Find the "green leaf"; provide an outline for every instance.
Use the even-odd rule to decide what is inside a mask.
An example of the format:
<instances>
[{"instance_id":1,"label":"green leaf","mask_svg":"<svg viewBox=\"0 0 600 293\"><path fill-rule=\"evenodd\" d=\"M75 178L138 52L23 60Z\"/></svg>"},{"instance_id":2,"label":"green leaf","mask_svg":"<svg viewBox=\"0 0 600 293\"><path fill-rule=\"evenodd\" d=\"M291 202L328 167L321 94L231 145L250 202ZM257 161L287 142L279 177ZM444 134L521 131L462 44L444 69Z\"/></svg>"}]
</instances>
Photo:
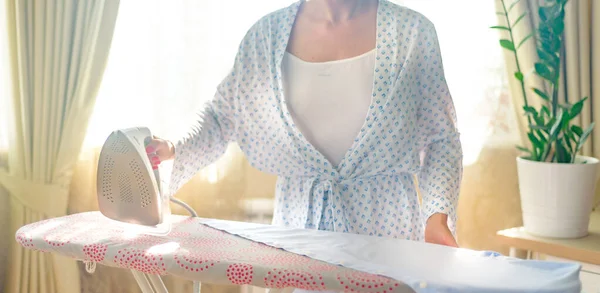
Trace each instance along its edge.
<instances>
[{"instance_id":1,"label":"green leaf","mask_svg":"<svg viewBox=\"0 0 600 293\"><path fill-rule=\"evenodd\" d=\"M556 146L556 154L557 162L560 163L570 163L571 161L571 157L569 153L563 144L563 140L561 139L557 139Z\"/></svg>"},{"instance_id":2,"label":"green leaf","mask_svg":"<svg viewBox=\"0 0 600 293\"><path fill-rule=\"evenodd\" d=\"M553 23L552 28L554 34L556 35L560 35L563 33L564 29L564 22L559 19L557 21Z\"/></svg>"},{"instance_id":3,"label":"green leaf","mask_svg":"<svg viewBox=\"0 0 600 293\"><path fill-rule=\"evenodd\" d=\"M523 108L526 113L533 114L535 116L537 116L538 112L537 111L534 107L530 106L524 106Z\"/></svg>"},{"instance_id":4,"label":"green leaf","mask_svg":"<svg viewBox=\"0 0 600 293\"><path fill-rule=\"evenodd\" d=\"M548 122L546 125L547 128L550 129L551 129L553 125L554 125L556 121L556 117L552 117Z\"/></svg>"},{"instance_id":5,"label":"green leaf","mask_svg":"<svg viewBox=\"0 0 600 293\"><path fill-rule=\"evenodd\" d=\"M564 132L568 132L569 130L569 123L572 118L569 115L568 111L562 111L563 115L562 116L562 120L561 124L562 126L560 130Z\"/></svg>"},{"instance_id":6,"label":"green leaf","mask_svg":"<svg viewBox=\"0 0 600 293\"><path fill-rule=\"evenodd\" d=\"M544 125L541 125L529 124L529 128L535 130L539 130L548 131L549 129L549 127Z\"/></svg>"},{"instance_id":7,"label":"green leaf","mask_svg":"<svg viewBox=\"0 0 600 293\"><path fill-rule=\"evenodd\" d=\"M544 114L544 113L548 116L550 116L550 111L546 105L543 105L542 108L541 113Z\"/></svg>"},{"instance_id":8,"label":"green leaf","mask_svg":"<svg viewBox=\"0 0 600 293\"><path fill-rule=\"evenodd\" d=\"M583 132L579 139L578 144L576 151L577 153L585 143L585 142L591 133L593 129L595 123L593 121L587 129Z\"/></svg>"},{"instance_id":9,"label":"green leaf","mask_svg":"<svg viewBox=\"0 0 600 293\"><path fill-rule=\"evenodd\" d=\"M496 29L510 31L510 29L508 27L504 26L493 26L489 28L494 29Z\"/></svg>"},{"instance_id":10,"label":"green leaf","mask_svg":"<svg viewBox=\"0 0 600 293\"><path fill-rule=\"evenodd\" d=\"M519 16L512 25L512 27L516 27L516 26L528 13L529 12L525 12Z\"/></svg>"},{"instance_id":11,"label":"green leaf","mask_svg":"<svg viewBox=\"0 0 600 293\"><path fill-rule=\"evenodd\" d=\"M561 48L561 39L555 36L553 36L553 37L547 40L542 43L543 48L550 52L558 52Z\"/></svg>"},{"instance_id":12,"label":"green leaf","mask_svg":"<svg viewBox=\"0 0 600 293\"><path fill-rule=\"evenodd\" d=\"M557 52L554 50L548 49L551 48L548 44L550 42L554 39L555 36L553 35L551 30L548 26L540 25L537 30L538 34L538 38L540 42L538 46L538 48L550 54L554 54Z\"/></svg>"},{"instance_id":13,"label":"green leaf","mask_svg":"<svg viewBox=\"0 0 600 293\"><path fill-rule=\"evenodd\" d=\"M551 20L560 19L562 14L563 14L564 7L558 3L557 2L559 1L555 0L546 0L547 2L551 2L552 4L545 7L549 10L549 14L551 17L552 15Z\"/></svg>"},{"instance_id":14,"label":"green leaf","mask_svg":"<svg viewBox=\"0 0 600 293\"><path fill-rule=\"evenodd\" d=\"M545 135L545 133L549 132L546 129L543 133L542 130L536 130L535 133L536 133L538 138L542 144L547 144L548 142L548 140Z\"/></svg>"},{"instance_id":15,"label":"green leaf","mask_svg":"<svg viewBox=\"0 0 600 293\"><path fill-rule=\"evenodd\" d=\"M536 62L534 66L535 68L536 73L541 77L553 83L554 83L555 80L554 75L551 71L548 66L542 63L538 62Z\"/></svg>"},{"instance_id":16,"label":"green leaf","mask_svg":"<svg viewBox=\"0 0 600 293\"><path fill-rule=\"evenodd\" d=\"M537 53L539 58L543 61L549 65L555 68L560 61L559 57L552 53L544 51L542 48L537 48Z\"/></svg>"},{"instance_id":17,"label":"green leaf","mask_svg":"<svg viewBox=\"0 0 600 293\"><path fill-rule=\"evenodd\" d=\"M564 134L565 134L564 137L566 138L565 143L566 141L566 145L571 153L573 153L573 151L572 142L576 142L576 138L573 132L571 131L565 131Z\"/></svg>"},{"instance_id":18,"label":"green leaf","mask_svg":"<svg viewBox=\"0 0 600 293\"><path fill-rule=\"evenodd\" d=\"M571 127L571 131L577 135L578 137L582 137L581 136L583 132L583 130L580 126L576 125L572 125Z\"/></svg>"},{"instance_id":19,"label":"green leaf","mask_svg":"<svg viewBox=\"0 0 600 293\"><path fill-rule=\"evenodd\" d=\"M524 80L524 76L522 72L515 72L515 74L514 75L517 80L522 81Z\"/></svg>"},{"instance_id":20,"label":"green leaf","mask_svg":"<svg viewBox=\"0 0 600 293\"><path fill-rule=\"evenodd\" d=\"M531 33L521 40L517 46L516 49L518 49L530 38L534 36L534 33Z\"/></svg>"},{"instance_id":21,"label":"green leaf","mask_svg":"<svg viewBox=\"0 0 600 293\"><path fill-rule=\"evenodd\" d=\"M544 146L533 133L529 132L531 133L528 133L528 137L534 147L541 150L544 149Z\"/></svg>"},{"instance_id":22,"label":"green leaf","mask_svg":"<svg viewBox=\"0 0 600 293\"><path fill-rule=\"evenodd\" d=\"M507 14L503 12L496 12L496 15L506 16Z\"/></svg>"},{"instance_id":23,"label":"green leaf","mask_svg":"<svg viewBox=\"0 0 600 293\"><path fill-rule=\"evenodd\" d=\"M556 117L555 116L555 121L550 130L550 133L551 141L553 141L558 137L559 131L560 131L563 117L563 110L559 111Z\"/></svg>"},{"instance_id":24,"label":"green leaf","mask_svg":"<svg viewBox=\"0 0 600 293\"><path fill-rule=\"evenodd\" d=\"M546 22L549 18L549 16L551 13L547 7L540 7L538 10L538 14L540 18L541 22Z\"/></svg>"},{"instance_id":25,"label":"green leaf","mask_svg":"<svg viewBox=\"0 0 600 293\"><path fill-rule=\"evenodd\" d=\"M539 89L535 88L533 88L533 91L544 100L549 101L550 99L550 97L545 93Z\"/></svg>"},{"instance_id":26,"label":"green leaf","mask_svg":"<svg viewBox=\"0 0 600 293\"><path fill-rule=\"evenodd\" d=\"M572 119L573 118L579 115L581 112L583 108L583 105L587 97L582 99L573 105L570 110L569 115Z\"/></svg>"},{"instance_id":27,"label":"green leaf","mask_svg":"<svg viewBox=\"0 0 600 293\"><path fill-rule=\"evenodd\" d=\"M590 135L594 127L595 123L596 122L592 122L584 132L582 133L581 137L583 141Z\"/></svg>"},{"instance_id":28,"label":"green leaf","mask_svg":"<svg viewBox=\"0 0 600 293\"><path fill-rule=\"evenodd\" d=\"M543 127L543 130L546 131L547 131L547 126L546 128L544 120L542 116L536 115L534 118L536 124L539 126Z\"/></svg>"},{"instance_id":29,"label":"green leaf","mask_svg":"<svg viewBox=\"0 0 600 293\"><path fill-rule=\"evenodd\" d=\"M523 152L530 154L532 153L532 151L524 147L520 146L516 146L517 149Z\"/></svg>"},{"instance_id":30,"label":"green leaf","mask_svg":"<svg viewBox=\"0 0 600 293\"><path fill-rule=\"evenodd\" d=\"M514 52L516 52L514 45L514 43L509 40L505 39L501 39L503 40L500 40L500 45L504 48Z\"/></svg>"},{"instance_id":31,"label":"green leaf","mask_svg":"<svg viewBox=\"0 0 600 293\"><path fill-rule=\"evenodd\" d=\"M513 2L512 2L509 7L507 11L510 12L520 1L521 0L517 0Z\"/></svg>"},{"instance_id":32,"label":"green leaf","mask_svg":"<svg viewBox=\"0 0 600 293\"><path fill-rule=\"evenodd\" d=\"M544 149L542 151L540 160L544 160L549 154L551 148L551 144L557 140L561 129L563 111L559 109L557 116L553 117L552 118L548 124L548 126L551 126L550 130L548 134L548 139Z\"/></svg>"}]
</instances>

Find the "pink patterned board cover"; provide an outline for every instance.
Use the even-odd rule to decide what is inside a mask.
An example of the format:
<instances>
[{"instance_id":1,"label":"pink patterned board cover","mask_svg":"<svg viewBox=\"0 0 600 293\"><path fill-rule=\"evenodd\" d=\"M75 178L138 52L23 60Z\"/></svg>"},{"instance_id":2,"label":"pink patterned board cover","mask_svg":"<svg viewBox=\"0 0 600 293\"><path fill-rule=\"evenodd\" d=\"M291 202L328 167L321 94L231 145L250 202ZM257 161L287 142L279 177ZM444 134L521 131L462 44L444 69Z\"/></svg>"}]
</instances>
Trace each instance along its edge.
<instances>
[{"instance_id":1,"label":"pink patterned board cover","mask_svg":"<svg viewBox=\"0 0 600 293\"><path fill-rule=\"evenodd\" d=\"M182 216L172 216L172 231L166 236L136 235L126 232L119 223L104 217L98 212L88 212L50 219L26 225L17 231L16 240L25 248L43 252L53 252L79 260L98 263L109 266L136 270L147 274L166 275L174 275L187 279L216 284L252 285L267 288L294 288L319 291L330 290L349 292L404 292L408 288L402 283L386 277L371 274L323 262L239 237L201 224L200 219Z\"/></svg>"}]
</instances>

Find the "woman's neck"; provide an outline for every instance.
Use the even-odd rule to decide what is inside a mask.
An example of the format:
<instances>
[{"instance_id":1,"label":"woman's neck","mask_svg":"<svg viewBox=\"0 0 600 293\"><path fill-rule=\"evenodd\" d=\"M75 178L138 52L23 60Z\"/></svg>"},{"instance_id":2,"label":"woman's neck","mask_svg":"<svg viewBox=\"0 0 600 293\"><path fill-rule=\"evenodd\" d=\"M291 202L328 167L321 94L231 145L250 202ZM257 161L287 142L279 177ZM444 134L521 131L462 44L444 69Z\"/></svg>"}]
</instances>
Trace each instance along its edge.
<instances>
[{"instance_id":1,"label":"woman's neck","mask_svg":"<svg viewBox=\"0 0 600 293\"><path fill-rule=\"evenodd\" d=\"M327 22L333 25L347 21L360 14L368 10L372 3L377 1L371 0L306 0L305 12L309 14L314 18L318 20Z\"/></svg>"}]
</instances>

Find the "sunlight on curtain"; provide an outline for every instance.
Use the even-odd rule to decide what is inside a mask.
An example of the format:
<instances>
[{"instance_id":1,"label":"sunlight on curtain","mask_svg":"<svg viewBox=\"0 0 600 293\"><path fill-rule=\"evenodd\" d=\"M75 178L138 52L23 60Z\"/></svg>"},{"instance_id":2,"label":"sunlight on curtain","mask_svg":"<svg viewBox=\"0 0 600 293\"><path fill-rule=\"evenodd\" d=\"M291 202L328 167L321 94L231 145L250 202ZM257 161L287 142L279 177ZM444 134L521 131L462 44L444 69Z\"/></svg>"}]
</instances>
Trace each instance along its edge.
<instances>
[{"instance_id":1,"label":"sunlight on curtain","mask_svg":"<svg viewBox=\"0 0 600 293\"><path fill-rule=\"evenodd\" d=\"M114 42L103 84L98 96L96 107L84 146L91 147L101 145L111 130L133 126L147 125L158 136L175 139L187 133L200 107L215 94L216 87L229 71L241 40L251 25L263 15L291 3L291 1L271 0L249 1L202 1L190 0L158 1L128 0L121 3Z\"/></svg>"},{"instance_id":2,"label":"sunlight on curtain","mask_svg":"<svg viewBox=\"0 0 600 293\"><path fill-rule=\"evenodd\" d=\"M435 24L440 44L447 81L457 110L458 122L464 154L464 164L469 165L475 163L484 145L505 141L515 141L507 138L514 136L514 126L508 125L512 112L508 92L507 79L502 52L498 44L498 34L488 28L498 24L494 0L469 0L459 1L437 0L396 0L395 2L404 5L421 13L427 17Z\"/></svg>"},{"instance_id":3,"label":"sunlight on curtain","mask_svg":"<svg viewBox=\"0 0 600 293\"><path fill-rule=\"evenodd\" d=\"M158 1L128 0L121 3L115 35L104 80L98 95L97 102L84 145L84 149L92 149L101 145L112 130L136 126L147 126L157 136L174 140L181 138L189 131L202 105L215 94L216 88L231 68L240 42L251 25L263 15L292 3L288 0L232 1L202 1L190 0ZM219 180L217 166L213 164L201 171L210 184ZM171 161L161 167L162 178L168 180Z\"/></svg>"},{"instance_id":4,"label":"sunlight on curtain","mask_svg":"<svg viewBox=\"0 0 600 293\"><path fill-rule=\"evenodd\" d=\"M0 19L4 21L0 21L0 152L6 151L8 147L9 132L8 128L10 119L12 115L9 111L10 105L10 101L9 99L11 91L9 62L8 41L6 22L6 5L5 1L0 0ZM0 159L3 159L3 154L0 154Z\"/></svg>"},{"instance_id":5,"label":"sunlight on curtain","mask_svg":"<svg viewBox=\"0 0 600 293\"><path fill-rule=\"evenodd\" d=\"M11 87L9 76L9 57L7 40L8 40L6 24L6 4L4 0L0 0L0 30L0 169L6 167L7 154L9 134L9 119L12 119L9 109L10 106L9 101ZM10 202L8 194L4 188L0 186L0 223L5 224L0 227L0 291L4 287L7 269L8 259L8 252L11 241L14 237L10 233L8 224L10 220L9 213Z\"/></svg>"}]
</instances>

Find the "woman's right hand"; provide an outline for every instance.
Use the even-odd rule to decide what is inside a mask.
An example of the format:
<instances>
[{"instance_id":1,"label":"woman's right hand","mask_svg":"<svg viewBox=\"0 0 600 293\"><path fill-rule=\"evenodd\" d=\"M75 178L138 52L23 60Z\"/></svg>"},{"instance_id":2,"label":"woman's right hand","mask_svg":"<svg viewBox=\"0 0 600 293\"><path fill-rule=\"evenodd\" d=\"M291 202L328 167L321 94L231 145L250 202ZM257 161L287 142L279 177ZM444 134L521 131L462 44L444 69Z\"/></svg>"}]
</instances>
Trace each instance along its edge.
<instances>
[{"instance_id":1,"label":"woman's right hand","mask_svg":"<svg viewBox=\"0 0 600 293\"><path fill-rule=\"evenodd\" d=\"M153 136L153 138L146 141L146 153L147 153L153 168L153 169L157 169L159 164L163 161L170 160L174 158L175 154L174 146L172 142Z\"/></svg>"}]
</instances>

